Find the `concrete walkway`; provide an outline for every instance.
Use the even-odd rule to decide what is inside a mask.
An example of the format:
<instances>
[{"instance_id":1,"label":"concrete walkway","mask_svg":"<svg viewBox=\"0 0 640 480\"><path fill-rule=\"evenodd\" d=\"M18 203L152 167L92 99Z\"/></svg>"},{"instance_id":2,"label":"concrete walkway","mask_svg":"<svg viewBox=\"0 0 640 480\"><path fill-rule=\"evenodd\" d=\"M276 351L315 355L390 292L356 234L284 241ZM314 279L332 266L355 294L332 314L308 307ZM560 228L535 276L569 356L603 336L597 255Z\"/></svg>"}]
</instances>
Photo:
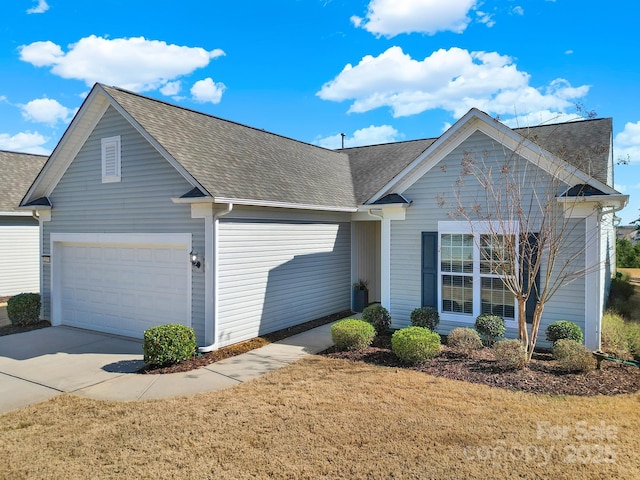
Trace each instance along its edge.
<instances>
[{"instance_id":1,"label":"concrete walkway","mask_svg":"<svg viewBox=\"0 0 640 480\"><path fill-rule=\"evenodd\" d=\"M25 333L0 337L0 414L48 399L65 392L101 400L129 401L180 396L218 390L236 385L292 363L309 354L314 354L331 346L330 323L238 356L232 357L189 372L160 375L145 375L133 373L143 366L140 341L67 327L52 327Z\"/></svg>"}]
</instances>

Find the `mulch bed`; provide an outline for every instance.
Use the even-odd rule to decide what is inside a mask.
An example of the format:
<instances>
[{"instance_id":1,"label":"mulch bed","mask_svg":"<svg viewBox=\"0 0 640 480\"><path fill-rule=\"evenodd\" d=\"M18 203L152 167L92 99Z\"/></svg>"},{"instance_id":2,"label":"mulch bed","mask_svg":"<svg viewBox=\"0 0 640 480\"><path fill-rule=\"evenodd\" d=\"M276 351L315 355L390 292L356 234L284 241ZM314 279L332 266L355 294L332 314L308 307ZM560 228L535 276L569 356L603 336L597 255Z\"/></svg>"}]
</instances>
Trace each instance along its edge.
<instances>
[{"instance_id":1,"label":"mulch bed","mask_svg":"<svg viewBox=\"0 0 640 480\"><path fill-rule=\"evenodd\" d=\"M560 368L550 353L541 352L535 353L531 361L523 370L505 371L497 369L490 349L486 348L473 353L471 357L458 354L443 344L441 354L433 360L417 366L408 366L402 363L391 350L391 335L383 335L376 338L372 346L360 351L350 352L341 352L333 347L321 353L327 357L345 359L383 366L399 368L407 368L439 377L491 386L510 390L541 394L590 396L595 395L613 395L635 393L640 390L640 368L603 361L601 370L595 370L584 374L568 373Z\"/></svg>"},{"instance_id":2,"label":"mulch bed","mask_svg":"<svg viewBox=\"0 0 640 480\"><path fill-rule=\"evenodd\" d=\"M316 327L324 325L346 317L354 313L349 310L340 312L268 334L247 341L221 348L215 351L199 354L189 359L176 364L164 367L156 367L146 366L140 369L137 373L148 374L163 374L185 372L209 365L218 361L248 352L266 345L289 337Z\"/></svg>"},{"instance_id":3,"label":"mulch bed","mask_svg":"<svg viewBox=\"0 0 640 480\"><path fill-rule=\"evenodd\" d=\"M34 330L45 328L51 326L49 322L45 320L38 321L40 322L27 325L7 325L0 328L0 336L4 336L13 334L22 333Z\"/></svg>"}]
</instances>

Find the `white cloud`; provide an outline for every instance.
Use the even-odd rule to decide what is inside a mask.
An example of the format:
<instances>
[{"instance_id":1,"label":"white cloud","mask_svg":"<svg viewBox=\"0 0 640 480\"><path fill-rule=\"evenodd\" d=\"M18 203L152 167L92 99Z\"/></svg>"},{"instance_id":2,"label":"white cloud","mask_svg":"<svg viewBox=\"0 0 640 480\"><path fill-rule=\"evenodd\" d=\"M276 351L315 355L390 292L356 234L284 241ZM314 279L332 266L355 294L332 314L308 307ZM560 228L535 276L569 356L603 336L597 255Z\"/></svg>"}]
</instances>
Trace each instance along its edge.
<instances>
[{"instance_id":1,"label":"white cloud","mask_svg":"<svg viewBox=\"0 0 640 480\"><path fill-rule=\"evenodd\" d=\"M567 55L570 55L574 53L574 51L570 49L568 51L567 49L564 53Z\"/></svg>"},{"instance_id":2,"label":"white cloud","mask_svg":"<svg viewBox=\"0 0 640 480\"><path fill-rule=\"evenodd\" d=\"M24 105L21 106L23 117L27 120L43 123L51 125L55 125L58 121L67 122L72 118L76 111L65 107L55 100L46 98L42 98L33 100Z\"/></svg>"},{"instance_id":3,"label":"white cloud","mask_svg":"<svg viewBox=\"0 0 640 480\"><path fill-rule=\"evenodd\" d=\"M519 70L510 57L493 52L471 52L455 47L448 50L440 49L422 60L414 60L399 47L395 45L376 57L367 54L356 66L349 64L332 80L324 84L317 95L324 100L339 101L352 100L349 112L361 113L385 106L391 108L394 117L407 116L435 109L441 109L451 112L457 119L473 106L493 115L513 115L516 108L519 115L547 110L562 112L576 104L575 100L588 94L589 86L573 87L565 79L557 79L541 89L529 86L530 74Z\"/></svg>"},{"instance_id":4,"label":"white cloud","mask_svg":"<svg viewBox=\"0 0 640 480\"><path fill-rule=\"evenodd\" d=\"M0 150L7 150L38 154L44 154L48 155L51 151L43 146L49 139L37 132L21 132L12 136L8 134L0 133Z\"/></svg>"},{"instance_id":5,"label":"white cloud","mask_svg":"<svg viewBox=\"0 0 640 480\"><path fill-rule=\"evenodd\" d=\"M202 103L209 102L214 104L218 104L221 101L222 95L226 88L224 84L219 82L215 83L211 77L195 82L190 91L194 100Z\"/></svg>"},{"instance_id":6,"label":"white cloud","mask_svg":"<svg viewBox=\"0 0 640 480\"><path fill-rule=\"evenodd\" d=\"M351 20L354 26L363 28L373 34L380 36L392 37L399 34L416 32L431 35L443 31L451 31L457 33L463 33L470 21L468 13L474 6L477 0L449 0L445 2L441 0L371 0L368 5L368 10L364 18L352 15Z\"/></svg>"},{"instance_id":7,"label":"white cloud","mask_svg":"<svg viewBox=\"0 0 640 480\"><path fill-rule=\"evenodd\" d=\"M581 115L574 113L568 113L545 110L541 111L531 112L521 115L517 115L516 112L511 112L514 116L501 121L508 126L512 128L519 128L560 123L585 119Z\"/></svg>"},{"instance_id":8,"label":"white cloud","mask_svg":"<svg viewBox=\"0 0 640 480\"><path fill-rule=\"evenodd\" d=\"M180 92L181 88L181 82L179 81L172 81L174 82L169 82L159 89L159 90L163 95L168 96L172 96L176 95Z\"/></svg>"},{"instance_id":9,"label":"white cloud","mask_svg":"<svg viewBox=\"0 0 640 480\"><path fill-rule=\"evenodd\" d=\"M634 163L640 163L640 121L634 123L628 122L621 133L616 134L613 144L614 144L614 160L622 159Z\"/></svg>"},{"instance_id":10,"label":"white cloud","mask_svg":"<svg viewBox=\"0 0 640 480\"><path fill-rule=\"evenodd\" d=\"M20 47L20 59L39 67L51 67L51 72L63 78L83 80L89 87L97 82L118 86L135 91L146 91L160 88L180 76L190 74L196 69L206 67L214 59L225 54L219 49L208 51L199 47L180 46L156 40L148 40L143 37L109 39L93 35L80 39L77 43L69 45L66 54L58 44L48 41L36 42Z\"/></svg>"},{"instance_id":11,"label":"white cloud","mask_svg":"<svg viewBox=\"0 0 640 480\"><path fill-rule=\"evenodd\" d=\"M512 13L520 16L524 15L524 11L523 7L519 6L515 6L512 10Z\"/></svg>"},{"instance_id":12,"label":"white cloud","mask_svg":"<svg viewBox=\"0 0 640 480\"><path fill-rule=\"evenodd\" d=\"M493 27L496 23L491 14L477 10L476 13L478 17L479 22L484 24L489 28Z\"/></svg>"},{"instance_id":13,"label":"white cloud","mask_svg":"<svg viewBox=\"0 0 640 480\"><path fill-rule=\"evenodd\" d=\"M26 11L27 14L35 14L44 13L50 8L46 1L47 0L38 0L38 1L37 5L31 8Z\"/></svg>"},{"instance_id":14,"label":"white cloud","mask_svg":"<svg viewBox=\"0 0 640 480\"><path fill-rule=\"evenodd\" d=\"M346 136L344 140L344 144L346 148L366 145L370 145L393 142L401 140L404 136L395 129L389 125L376 126L372 125L371 126L357 130L350 136ZM337 134L330 136L316 139L314 143L324 148L335 149L341 148L342 144L342 138L341 134Z\"/></svg>"}]
</instances>

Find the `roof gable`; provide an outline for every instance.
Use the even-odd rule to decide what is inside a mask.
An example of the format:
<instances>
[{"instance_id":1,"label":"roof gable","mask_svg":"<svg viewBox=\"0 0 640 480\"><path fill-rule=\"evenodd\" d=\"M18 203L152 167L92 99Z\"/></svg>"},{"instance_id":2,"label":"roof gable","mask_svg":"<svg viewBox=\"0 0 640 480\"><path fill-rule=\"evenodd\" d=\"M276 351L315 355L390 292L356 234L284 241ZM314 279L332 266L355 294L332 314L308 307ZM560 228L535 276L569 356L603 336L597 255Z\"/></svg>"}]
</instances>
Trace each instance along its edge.
<instances>
[{"instance_id":1,"label":"roof gable","mask_svg":"<svg viewBox=\"0 0 640 480\"><path fill-rule=\"evenodd\" d=\"M441 136L430 144L427 149L401 171L388 181L384 186L368 199L367 203L372 203L389 193L403 193L436 165L448 154L461 144L475 132L480 131L538 166L571 186L579 184L588 184L608 194L618 193L604 182L582 171L559 156L569 150L567 144L575 144L581 140L586 143L568 158L575 161L582 160L581 166L610 158L610 142L601 150L591 146L599 144L592 139L586 142L590 135L576 135L580 125L563 124L551 125L549 129L537 130L541 127L533 127L526 129L513 130L474 107ZM544 143L558 149L558 156L542 147L537 142ZM606 118L603 123L596 125L600 131L606 131L606 125L612 125ZM591 147L598 155L585 155ZM569 133L573 134L574 141L568 143L567 139L572 138ZM556 132L560 134L558 139L553 138ZM602 140L603 136L599 135L596 140ZM577 124L584 122L571 122Z\"/></svg>"},{"instance_id":2,"label":"roof gable","mask_svg":"<svg viewBox=\"0 0 640 480\"><path fill-rule=\"evenodd\" d=\"M27 191L47 160L48 156L5 151L0 151L0 187L0 213L14 213L18 212L17 208Z\"/></svg>"},{"instance_id":3,"label":"roof gable","mask_svg":"<svg viewBox=\"0 0 640 480\"><path fill-rule=\"evenodd\" d=\"M37 178L24 200L24 204L50 194L110 104L121 114L196 188L205 196L215 200L252 204L266 204L305 208L355 210L356 205L349 163L347 155L166 103L123 90L97 84L85 101L52 155L42 174Z\"/></svg>"}]
</instances>

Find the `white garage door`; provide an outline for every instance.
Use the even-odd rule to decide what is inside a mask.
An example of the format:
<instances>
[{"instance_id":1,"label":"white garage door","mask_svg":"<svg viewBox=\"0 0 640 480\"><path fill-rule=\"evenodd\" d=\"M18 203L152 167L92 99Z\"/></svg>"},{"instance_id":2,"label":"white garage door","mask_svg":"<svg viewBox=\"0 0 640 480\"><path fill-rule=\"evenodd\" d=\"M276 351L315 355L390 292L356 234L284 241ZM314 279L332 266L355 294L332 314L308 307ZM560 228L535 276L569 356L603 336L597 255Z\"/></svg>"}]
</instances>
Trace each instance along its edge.
<instances>
[{"instance_id":1,"label":"white garage door","mask_svg":"<svg viewBox=\"0 0 640 480\"><path fill-rule=\"evenodd\" d=\"M128 336L141 338L145 330L156 325L172 323L190 325L190 266L188 262L188 251L186 246L176 246L140 244L129 245L94 243L61 243L55 248L58 288L53 284L54 300L54 323Z\"/></svg>"}]
</instances>

